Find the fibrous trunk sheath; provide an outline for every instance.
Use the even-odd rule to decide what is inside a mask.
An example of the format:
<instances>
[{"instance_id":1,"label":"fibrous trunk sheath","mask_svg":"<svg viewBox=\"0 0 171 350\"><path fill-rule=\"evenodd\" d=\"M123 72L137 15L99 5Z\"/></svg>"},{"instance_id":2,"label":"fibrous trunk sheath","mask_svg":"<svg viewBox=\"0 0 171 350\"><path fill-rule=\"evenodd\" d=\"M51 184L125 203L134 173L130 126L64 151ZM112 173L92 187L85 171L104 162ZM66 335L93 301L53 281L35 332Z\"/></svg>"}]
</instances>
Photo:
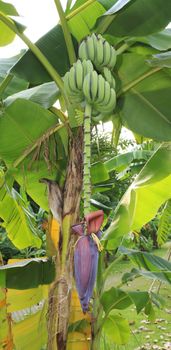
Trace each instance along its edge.
<instances>
[{"instance_id":1,"label":"fibrous trunk sheath","mask_svg":"<svg viewBox=\"0 0 171 350\"><path fill-rule=\"evenodd\" d=\"M49 317L48 327L49 331L53 330L53 334L49 334L48 350L66 350L67 332L69 317L70 304L72 283L73 279L73 249L75 238L70 231L70 227L79 220L79 215L80 201L82 188L83 166L83 131L81 127L71 139L70 143L69 160L63 196L63 211L62 240L61 249L59 249L59 257L57 260L57 276L52 291L51 289L49 304L52 312L55 313L56 317ZM54 338L54 328L56 328L55 335L55 341L56 345L54 345L54 341L52 341L51 336Z\"/></svg>"}]
</instances>

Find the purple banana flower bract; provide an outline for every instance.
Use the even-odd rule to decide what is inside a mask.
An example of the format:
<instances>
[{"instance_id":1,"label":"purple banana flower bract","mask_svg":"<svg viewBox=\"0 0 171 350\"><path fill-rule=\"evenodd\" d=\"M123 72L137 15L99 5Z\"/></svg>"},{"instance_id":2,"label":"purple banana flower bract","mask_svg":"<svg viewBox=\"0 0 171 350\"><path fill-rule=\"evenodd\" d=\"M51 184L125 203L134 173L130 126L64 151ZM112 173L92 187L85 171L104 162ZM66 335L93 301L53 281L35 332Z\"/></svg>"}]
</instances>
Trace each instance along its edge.
<instances>
[{"instance_id":1,"label":"purple banana flower bract","mask_svg":"<svg viewBox=\"0 0 171 350\"><path fill-rule=\"evenodd\" d=\"M80 300L83 312L85 313L88 309L89 302L92 295L96 277L97 272L98 260L99 253L97 245L91 235L95 233L99 239L101 236L100 226L102 225L104 214L102 210L98 210L100 211L93 212L86 215L84 221L76 225L72 225L73 232L79 235L78 241L76 242L74 254L74 261L75 275L76 285Z\"/></svg>"},{"instance_id":2,"label":"purple banana flower bract","mask_svg":"<svg viewBox=\"0 0 171 350\"><path fill-rule=\"evenodd\" d=\"M97 246L91 237L92 236L87 235L79 238L78 242L76 244L74 255L74 259L75 275L76 285L78 292L83 312L85 313L88 309L88 305L92 294L96 277L98 261L98 257L99 253L97 247Z\"/></svg>"}]
</instances>

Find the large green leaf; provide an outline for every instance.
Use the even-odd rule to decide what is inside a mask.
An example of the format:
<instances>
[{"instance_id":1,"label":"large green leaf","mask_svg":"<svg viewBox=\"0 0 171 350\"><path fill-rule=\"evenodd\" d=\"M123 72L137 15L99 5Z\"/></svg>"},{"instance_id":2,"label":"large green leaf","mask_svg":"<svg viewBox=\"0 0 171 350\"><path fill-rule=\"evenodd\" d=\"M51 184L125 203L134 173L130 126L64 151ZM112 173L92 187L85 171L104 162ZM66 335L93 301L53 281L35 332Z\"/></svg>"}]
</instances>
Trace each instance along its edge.
<instances>
[{"instance_id":1,"label":"large green leaf","mask_svg":"<svg viewBox=\"0 0 171 350\"><path fill-rule=\"evenodd\" d=\"M146 271L142 269L137 269L133 268L130 272L124 274L122 278L123 283L126 283L131 281L134 279L142 276L142 277L153 280L157 280L163 283L163 282L166 283L171 284L171 271L165 270L166 271L162 271L162 270L158 272L154 271Z\"/></svg>"},{"instance_id":2,"label":"large green leaf","mask_svg":"<svg viewBox=\"0 0 171 350\"><path fill-rule=\"evenodd\" d=\"M10 192L2 177L1 179L0 188L0 195L1 199L0 204L0 217L4 220L3 224L7 232L8 236L12 242L17 248L22 249L31 246L40 248L41 244L41 240L36 234L28 219L28 214L27 214L18 194L14 191Z\"/></svg>"},{"instance_id":3,"label":"large green leaf","mask_svg":"<svg viewBox=\"0 0 171 350\"><path fill-rule=\"evenodd\" d=\"M17 99L22 99L29 100L36 103L40 104L42 106L47 109L52 106L59 96L59 90L54 82L50 82L25 90L21 91L18 93L13 94L13 95L6 98L3 102L5 106L7 106L14 102Z\"/></svg>"},{"instance_id":4,"label":"large green leaf","mask_svg":"<svg viewBox=\"0 0 171 350\"><path fill-rule=\"evenodd\" d=\"M106 168L108 172L110 172L114 170L117 170L118 172L122 171L128 167L133 161L142 160L147 160L152 154L152 152L151 151L141 150L134 150L136 151L128 152L121 154L110 159L104 163Z\"/></svg>"},{"instance_id":5,"label":"large green leaf","mask_svg":"<svg viewBox=\"0 0 171 350\"><path fill-rule=\"evenodd\" d=\"M3 99L28 87L28 82L15 76L15 77L13 76L11 81L8 84L5 90L1 95L1 99ZM8 58L1 58L0 61L0 83L2 83L2 82L8 73L11 68L18 60L21 56L21 54L17 54L19 55Z\"/></svg>"},{"instance_id":6,"label":"large green leaf","mask_svg":"<svg viewBox=\"0 0 171 350\"><path fill-rule=\"evenodd\" d=\"M57 118L50 112L44 109L39 105L30 101L18 99L8 107L4 109L1 115L0 122L0 156L7 164L12 166L15 161L24 154L24 152L31 148L38 139L43 136L45 132L46 132L57 124Z\"/></svg>"},{"instance_id":7,"label":"large green leaf","mask_svg":"<svg viewBox=\"0 0 171 350\"><path fill-rule=\"evenodd\" d=\"M8 289L7 298L8 312L10 313L25 309L34 306L43 300L47 299L48 298L48 294L49 286L40 284L37 288L27 289ZM52 270L49 264L49 270L50 276L52 273L53 267L52 265ZM10 261L10 265L16 263L15 258L14 261ZM46 262L45 261L43 266L45 266ZM8 259L8 263L9 265L9 261Z\"/></svg>"},{"instance_id":8,"label":"large green leaf","mask_svg":"<svg viewBox=\"0 0 171 350\"><path fill-rule=\"evenodd\" d=\"M170 116L171 102L170 96L171 90L171 77L169 71L163 70L159 68L150 67L144 60L143 56L132 54L124 54L121 61L118 59L118 73L120 81L118 84L118 96L120 96L118 100L118 106L123 123L134 132L140 135L162 141L171 141L171 114Z\"/></svg>"},{"instance_id":9,"label":"large green leaf","mask_svg":"<svg viewBox=\"0 0 171 350\"><path fill-rule=\"evenodd\" d=\"M140 270L134 269L129 273L125 274L123 277L123 281L125 282L134 277L142 276L148 278L153 279L157 279L163 282L171 284L171 263L168 261L155 255L149 253L137 251L135 250L130 250L123 247L121 247L120 250L121 253L126 255L132 260L134 264L138 265L139 269Z\"/></svg>"},{"instance_id":10,"label":"large green leaf","mask_svg":"<svg viewBox=\"0 0 171 350\"><path fill-rule=\"evenodd\" d=\"M10 29L1 21L0 22L0 34L1 32L0 39L0 46L4 46L9 44L13 41L15 37L15 33ZM18 14L15 8L12 4L4 2L5 1L0 0L0 12L1 12L6 15L17 16Z\"/></svg>"},{"instance_id":11,"label":"large green leaf","mask_svg":"<svg viewBox=\"0 0 171 350\"><path fill-rule=\"evenodd\" d=\"M130 331L128 321L122 317L118 315L110 315L105 321L103 325L103 330L108 339L113 343L118 345L122 345L127 343L129 339L130 335Z\"/></svg>"},{"instance_id":12,"label":"large green leaf","mask_svg":"<svg viewBox=\"0 0 171 350\"><path fill-rule=\"evenodd\" d=\"M38 47L61 76L63 76L69 68L69 60L65 42L62 30L60 25L57 25L36 42L36 44ZM33 85L38 85L45 82L51 81L52 79L42 65L29 49L24 55L12 69L12 73L24 79L29 81Z\"/></svg>"},{"instance_id":13,"label":"large green leaf","mask_svg":"<svg viewBox=\"0 0 171 350\"><path fill-rule=\"evenodd\" d=\"M127 292L124 291L113 287L107 291L105 291L102 295L100 300L106 314L107 312L107 315L110 311L114 309L123 310L130 306L132 303L132 301Z\"/></svg>"},{"instance_id":14,"label":"large green leaf","mask_svg":"<svg viewBox=\"0 0 171 350\"><path fill-rule=\"evenodd\" d=\"M62 161L56 163L55 166L50 166L48 170L48 165L45 160L41 159L34 161L30 158L21 163L17 170L14 174L16 180L25 190L32 199L42 208L47 211L49 210L47 197L47 190L45 186L38 181L42 178L46 178L54 180L55 179L62 174L62 177L64 171L66 167L66 162Z\"/></svg>"},{"instance_id":15,"label":"large green leaf","mask_svg":"<svg viewBox=\"0 0 171 350\"><path fill-rule=\"evenodd\" d=\"M93 1L95 2L89 4L89 6L84 9L79 13L71 18L68 22L69 28L74 37L76 38L78 42L84 38L86 36L90 34L91 30L95 24L97 18L101 16L105 11L104 7L97 1ZM72 8L78 8L78 4ZM81 6L81 2L79 2L80 4Z\"/></svg>"},{"instance_id":16,"label":"large green leaf","mask_svg":"<svg viewBox=\"0 0 171 350\"><path fill-rule=\"evenodd\" d=\"M109 240L107 244L108 248L115 248L119 238L131 231L138 230L147 222L151 220L155 215L160 206L168 199L171 197L171 147L169 144L165 144L159 148L150 159L128 189L119 203L116 209L114 219L111 225L105 233L102 239ZM159 169L159 164L160 166L160 172Z\"/></svg>"},{"instance_id":17,"label":"large green leaf","mask_svg":"<svg viewBox=\"0 0 171 350\"><path fill-rule=\"evenodd\" d=\"M116 36L141 36L146 35L157 32L161 30L167 26L171 19L171 4L170 0L165 0L165 7L162 0L136 0L132 1L126 0L120 0L102 16L101 22L105 21L109 21L110 24L105 32L105 33L110 34ZM99 24L102 25L102 23Z\"/></svg>"},{"instance_id":18,"label":"large green leaf","mask_svg":"<svg viewBox=\"0 0 171 350\"><path fill-rule=\"evenodd\" d=\"M157 272L166 271L171 272L171 262L153 254L147 253L148 252L143 252L136 250L131 249L127 249L123 247L119 248L120 252L128 256L134 263L138 265L139 268L143 268L149 271L153 271Z\"/></svg>"},{"instance_id":19,"label":"large green leaf","mask_svg":"<svg viewBox=\"0 0 171 350\"><path fill-rule=\"evenodd\" d=\"M133 304L136 306L137 313L139 313L145 308L147 303L153 301L153 295L145 291L131 291L127 292L113 287L105 291L104 291L100 299L102 305L106 314L108 314L113 310L117 309L118 310L124 310L129 307Z\"/></svg>"},{"instance_id":20,"label":"large green leaf","mask_svg":"<svg viewBox=\"0 0 171 350\"><path fill-rule=\"evenodd\" d=\"M4 78L8 72L12 67L18 60L21 56L21 54L18 54L18 55L10 57L11 58L1 58L0 61L0 77L3 77Z\"/></svg>"},{"instance_id":21,"label":"large green leaf","mask_svg":"<svg viewBox=\"0 0 171 350\"><path fill-rule=\"evenodd\" d=\"M151 66L164 67L171 68L171 51L169 51L164 53L153 55L153 57L152 58L148 60L148 62Z\"/></svg>"},{"instance_id":22,"label":"large green leaf","mask_svg":"<svg viewBox=\"0 0 171 350\"><path fill-rule=\"evenodd\" d=\"M0 12L1 10L4 14L12 16L18 16L18 13L14 6L12 4L5 2L1 0L0 1Z\"/></svg>"},{"instance_id":23,"label":"large green leaf","mask_svg":"<svg viewBox=\"0 0 171 350\"><path fill-rule=\"evenodd\" d=\"M3 285L0 287L6 288L22 290L23 289L29 289L38 287L40 285L48 284L52 283L55 277L55 266L53 261L46 258L36 258L28 260L14 263L14 264L5 265L0 267L0 274L5 275L5 286Z\"/></svg>"},{"instance_id":24,"label":"large green leaf","mask_svg":"<svg viewBox=\"0 0 171 350\"><path fill-rule=\"evenodd\" d=\"M45 177L59 180L60 176L63 176L63 171L66 167L68 146L68 134L66 130L62 130L60 129L55 132L58 121L57 116L46 110L36 103L22 99L17 99L5 109L4 108L2 116L0 119L0 136L1 140L0 145L0 156L6 163L8 167L17 167L14 172L13 175L19 184L22 185L33 200L46 210L48 210L47 199L47 193L43 185L39 183L40 178Z\"/></svg>"},{"instance_id":25,"label":"large green leaf","mask_svg":"<svg viewBox=\"0 0 171 350\"><path fill-rule=\"evenodd\" d=\"M0 97L1 99L5 99L9 96L19 92L20 91L25 89L28 88L29 83L28 82L24 80L19 78L20 77L13 76L12 80L9 83L3 92ZM3 80L0 76L0 84Z\"/></svg>"},{"instance_id":26,"label":"large green leaf","mask_svg":"<svg viewBox=\"0 0 171 350\"><path fill-rule=\"evenodd\" d=\"M47 331L47 322L46 318L47 308L43 309L45 310L41 310L35 313L30 313L23 321L17 322L12 324L13 339L16 349L33 350L37 350L44 349L46 345L48 336ZM23 314L25 314L25 310L23 310Z\"/></svg>"},{"instance_id":27,"label":"large green leaf","mask_svg":"<svg viewBox=\"0 0 171 350\"><path fill-rule=\"evenodd\" d=\"M144 37L137 38L137 40L140 40L140 42L144 42L144 43L148 44L154 48L158 50L167 50L171 48L171 30L169 27L168 29L164 29L164 30L158 33L157 33Z\"/></svg>"},{"instance_id":28,"label":"large green leaf","mask_svg":"<svg viewBox=\"0 0 171 350\"><path fill-rule=\"evenodd\" d=\"M107 180L109 180L109 175L104 163L100 162L97 162L91 165L91 178L92 184L95 184L103 182Z\"/></svg>"}]
</instances>

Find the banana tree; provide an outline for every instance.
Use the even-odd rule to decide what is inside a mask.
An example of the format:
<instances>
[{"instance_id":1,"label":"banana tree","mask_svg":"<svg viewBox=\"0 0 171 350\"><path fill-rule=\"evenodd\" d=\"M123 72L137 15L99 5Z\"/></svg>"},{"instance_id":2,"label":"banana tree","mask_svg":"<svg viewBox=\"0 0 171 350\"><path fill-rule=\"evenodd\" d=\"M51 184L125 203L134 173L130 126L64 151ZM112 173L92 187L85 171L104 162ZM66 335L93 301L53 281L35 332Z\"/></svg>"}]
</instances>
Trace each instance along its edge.
<instances>
[{"instance_id":1,"label":"banana tree","mask_svg":"<svg viewBox=\"0 0 171 350\"><path fill-rule=\"evenodd\" d=\"M54 0L61 22L33 44L24 33L24 28L16 18L18 14L13 6L0 0L0 23L4 34L1 39L1 45L7 45L17 35L26 43L29 51L19 56L1 61L0 74L1 113L0 118L0 156L6 165L1 175L1 195L0 214L10 238L19 249L30 246L40 246L40 239L35 233L27 215L27 209L21 198L14 191L13 184L18 183L32 199L42 208L51 212L57 223L56 235L48 234L50 256L55 254L56 276L49 293L48 322L48 349L66 349L73 276L73 257L75 252L74 258L76 282L83 310L87 313L97 271L97 279L92 314L91 349L98 349L103 329L113 339L111 332L112 324L127 332L128 326L122 318L109 314L114 309L121 309L125 306L115 307L125 292L117 289L108 293L105 289L105 279L110 274L105 269L103 262L106 250L116 248L128 232L139 228L154 216L161 204L171 198L170 185L171 130L170 103L171 79L169 67L160 63L154 65L151 56L170 49L170 30L165 28L171 20L171 2L167 0L164 8L162 0L92 1L76 1L72 7L72 1L68 1L65 12L59 0ZM117 207L112 225L102 236L104 248L102 252L100 225L102 224L103 212L91 213L91 186L109 179L110 161L106 164L99 162L91 166L91 129L100 122L104 122L112 120L114 140L116 146L123 125L138 135L165 143L156 152L133 183ZM136 302L136 295L124 295L127 306ZM142 203L147 203L148 195L155 204L142 211ZM151 296L142 296L144 308L147 298L151 303ZM122 343L127 342L127 336L122 336ZM58 109L54 104L58 100Z\"/></svg>"}]
</instances>

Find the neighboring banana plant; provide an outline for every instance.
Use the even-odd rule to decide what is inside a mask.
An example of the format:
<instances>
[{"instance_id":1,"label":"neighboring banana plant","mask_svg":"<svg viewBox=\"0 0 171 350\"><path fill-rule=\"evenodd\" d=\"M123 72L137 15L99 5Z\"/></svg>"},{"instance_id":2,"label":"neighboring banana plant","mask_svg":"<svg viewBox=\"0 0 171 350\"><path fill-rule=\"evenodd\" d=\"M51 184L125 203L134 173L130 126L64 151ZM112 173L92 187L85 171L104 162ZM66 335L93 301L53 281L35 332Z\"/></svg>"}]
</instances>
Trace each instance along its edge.
<instances>
[{"instance_id":1,"label":"neighboring banana plant","mask_svg":"<svg viewBox=\"0 0 171 350\"><path fill-rule=\"evenodd\" d=\"M91 310L92 314L91 350L100 349L100 340L103 329L111 341L119 345L124 344L129 340L122 333L129 334L129 324L119 315L113 315L110 311L123 309L133 304L137 307L137 312L141 311L137 305L137 291L129 293L113 286L110 290L106 289L105 283L115 271L115 262L106 268L104 263L107 250L118 248L124 236L133 229L141 226L155 215L159 207L171 197L170 188L171 161L169 144L163 145L149 161L140 174L130 187L116 209L113 223L103 235L102 239L104 247L103 252L100 241L100 228L103 216L102 212L91 213L91 185L93 181L91 162L91 128L102 121L112 120L115 131L114 143L117 145L122 125L129 127L136 135L137 140L142 136L152 138L160 142L171 141L170 96L170 71L166 68L149 66L145 58L155 51L171 49L170 42L166 45L165 39L155 48L156 32L162 30L171 20L171 0L165 0L165 8L162 0L144 0L143 4L138 1L88 1L81 5L79 0L71 7L71 1L67 1L67 15L63 10L59 0L55 1L61 23L34 44L23 34L24 28L8 15L16 14L13 8L5 7L3 1L0 1L0 19L5 36L2 44L8 44L13 38L12 32L18 35L30 49L18 60L3 61L0 68L4 79L0 86L1 107L0 124L0 156L16 181L40 207L46 210L50 209L54 217L49 220L50 231L49 238L49 255L55 255L56 276L49 293L48 314L48 335L47 346L48 350L66 350L72 285L73 281L73 259L75 247L75 271L76 283L83 311ZM40 263L30 263L35 273L38 265L38 277L35 281L36 286L44 282L51 283L55 265L47 260ZM144 255L144 261L153 261L149 276L170 282L170 266L163 261L164 272L159 273L160 259ZM145 313L150 313L145 304L152 305L155 301L151 293L140 292L138 296ZM109 180L110 165L100 164L100 175L101 181ZM2 266L1 272L3 287L9 287L5 284L6 276L12 275L13 268ZM22 87L15 90L15 75L25 80L25 85L28 89L20 92ZM13 220L8 207L3 207L4 215L0 212L6 224ZM53 270L50 280L41 275L42 267ZM119 339L110 331L113 324L120 330ZM52 185L54 186L59 205L54 204ZM39 238L26 230L39 247ZM57 109L53 105L58 98L62 109ZM148 207L148 194L153 200L153 207ZM48 185L48 195L39 180ZM9 192L5 195L16 205ZM10 98L10 88L17 93ZM137 274L147 275L146 271L139 270ZM78 233L80 237L71 232L71 226ZM57 219L56 228L52 234L55 218ZM131 19L138 15L138 20L134 23ZM2 186L2 192L6 189L6 181ZM100 222L95 220L96 214L100 216ZM81 32L77 23L82 23ZM97 271L96 286L93 290ZM5 32L3 25L10 31ZM24 245L30 245L29 239ZM90 299L93 292L93 304ZM29 275L32 268L28 267ZM26 284L29 289L29 279ZM127 251L127 255L134 255ZM4 78L4 69L7 74Z\"/></svg>"}]
</instances>

